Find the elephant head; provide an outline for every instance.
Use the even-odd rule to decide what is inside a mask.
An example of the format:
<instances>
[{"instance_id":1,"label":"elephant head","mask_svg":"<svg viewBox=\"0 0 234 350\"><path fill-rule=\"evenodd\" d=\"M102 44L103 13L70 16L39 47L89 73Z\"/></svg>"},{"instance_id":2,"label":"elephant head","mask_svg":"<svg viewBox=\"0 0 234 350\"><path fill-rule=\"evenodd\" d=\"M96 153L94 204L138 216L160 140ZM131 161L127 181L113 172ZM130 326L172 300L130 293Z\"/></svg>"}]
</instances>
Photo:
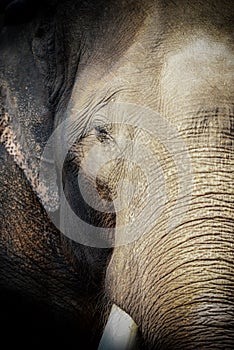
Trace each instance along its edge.
<instances>
[{"instance_id":1,"label":"elephant head","mask_svg":"<svg viewBox=\"0 0 234 350\"><path fill-rule=\"evenodd\" d=\"M3 53L0 58L2 99L1 141L23 171L55 226L63 233L76 270L85 262L98 290L98 304L103 310L103 327L110 307L114 303L129 314L138 326L142 349L232 349L234 342L234 311L233 158L234 82L233 5L231 1L210 0L204 3L193 1L69 1L54 2L39 10L31 22L15 27L6 26L2 29L0 49Z\"/></svg>"}]
</instances>

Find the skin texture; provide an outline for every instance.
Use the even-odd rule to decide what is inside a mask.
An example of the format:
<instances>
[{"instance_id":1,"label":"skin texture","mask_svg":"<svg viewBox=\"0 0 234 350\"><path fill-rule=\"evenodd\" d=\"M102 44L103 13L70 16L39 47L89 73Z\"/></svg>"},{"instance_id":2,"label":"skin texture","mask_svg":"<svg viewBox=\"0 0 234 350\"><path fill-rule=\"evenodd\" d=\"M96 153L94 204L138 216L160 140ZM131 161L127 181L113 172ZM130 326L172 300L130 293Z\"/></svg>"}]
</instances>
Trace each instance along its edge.
<instances>
[{"instance_id":1,"label":"skin texture","mask_svg":"<svg viewBox=\"0 0 234 350\"><path fill-rule=\"evenodd\" d=\"M11 286L5 276L1 284L8 289L25 292L36 300L44 303L48 302L48 294L44 294L40 276L46 274L46 281L57 280L49 286L49 307L61 313L64 307L72 319L72 324L81 324L82 319L88 319L83 328L92 327L95 304L104 314L99 318L104 321L110 304L114 302L130 314L139 326L143 349L233 349L234 330L233 195L233 135L234 67L233 22L234 8L231 1L108 1L70 1L40 9L31 21L16 28L8 26L1 32L1 92L4 130L8 129L1 140L11 157L5 155L2 177L3 188L10 193L14 189L15 210L4 208L1 213L3 219L2 252L2 275L7 276L13 269L6 264L16 255L23 254L20 275L14 258L14 280L20 280L19 287ZM149 146L157 155L167 177L167 198L160 216L155 215L161 203L156 199L158 177L155 170L153 202L145 203L156 223L136 242L109 250L86 248L61 236L49 221L38 199L45 205L56 207L56 186L49 195L46 181L42 190L38 186L37 172L42 149L52 131L68 116L72 118L72 126L77 134L77 140L72 146L66 159L63 171L63 185L66 196L75 213L98 226L119 227L125 223L131 210L123 214L100 214L83 203L76 179L78 170L89 149L98 142L106 150L97 155L98 162L111 147L112 141L124 136L127 130L110 126L117 102L133 103L156 111L177 129L178 134L185 142L192 164L192 183L188 182L187 191L177 197L178 178L170 173L173 164L167 152L157 143ZM134 181L135 170L117 161L108 168L104 168L97 178L88 169L84 170L87 192L91 193L96 184L102 197L113 201L122 177ZM175 199L180 208L191 195L190 202L181 222L168 232L167 223L170 212L174 222L177 218L173 210ZM15 228L17 212L27 212L27 203L31 209L20 225L21 230ZM132 141L132 153L137 153L138 134L129 129ZM9 164L13 164L15 183L8 183ZM104 105L110 118L96 117L96 111L104 111ZM64 142L62 137L56 149L58 159ZM40 293L33 285L32 270L40 287ZM55 267L53 276L47 276L48 264ZM38 197L31 198L29 184L33 187ZM153 122L146 113L144 123L150 126ZM88 312L82 309L84 301L91 307ZM137 204L132 203L128 206L137 212ZM20 235L28 244L19 245ZM38 237L32 243L32 234ZM77 111L83 112L77 119ZM27 67L18 62L27 62Z\"/></svg>"},{"instance_id":2,"label":"skin texture","mask_svg":"<svg viewBox=\"0 0 234 350\"><path fill-rule=\"evenodd\" d=\"M108 306L101 306L101 289L104 277L104 266L108 255L105 251L98 255L95 249L88 249L82 246L79 250L79 259L75 258L69 244L49 220L47 215L25 178L23 173L1 145L1 168L0 175L1 197L1 234L0 243L1 253L0 257L1 275L0 279L1 295L1 324L3 340L6 332L6 338L9 344L12 344L7 334L9 328L14 332L13 345L17 337L17 344L30 349L33 341L42 346L46 343L51 346L58 346L65 345L75 349L85 342L90 348L96 348L101 325L97 320L102 319L103 307L108 313ZM88 267L92 265L92 271Z\"/></svg>"}]
</instances>

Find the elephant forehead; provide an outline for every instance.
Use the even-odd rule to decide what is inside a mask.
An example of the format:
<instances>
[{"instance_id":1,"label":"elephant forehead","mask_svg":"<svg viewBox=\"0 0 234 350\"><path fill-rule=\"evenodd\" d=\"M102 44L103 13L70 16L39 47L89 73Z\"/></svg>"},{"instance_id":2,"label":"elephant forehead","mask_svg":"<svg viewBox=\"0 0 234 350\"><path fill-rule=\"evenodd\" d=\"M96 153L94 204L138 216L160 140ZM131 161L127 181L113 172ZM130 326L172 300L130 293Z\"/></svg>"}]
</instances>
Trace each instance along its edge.
<instances>
[{"instance_id":1,"label":"elephant forehead","mask_svg":"<svg viewBox=\"0 0 234 350\"><path fill-rule=\"evenodd\" d=\"M182 16L183 12L181 7L175 7L183 20L179 26L175 17L171 16L172 8L164 13L157 6L153 6L135 30L133 38L128 37L128 30L119 30L128 44L120 55L115 55L115 51L106 38L102 37L98 40L99 46L90 52L90 57L86 65L82 62L78 71L71 97L69 115L77 120L77 111L91 110L105 99L138 104L146 106L162 114L174 123L181 122L182 117L189 113L196 115L197 111L205 110L210 111L233 106L234 88L234 59L233 40L226 27L217 30L217 26L210 26L212 13L208 13L210 21L206 22L198 19L190 21L190 12ZM115 32L111 42L115 42L117 48L122 40L118 41ZM197 19L199 8L195 7L191 9ZM85 122L85 118L80 118L79 123ZM183 5L187 12L190 6ZM105 22L107 29L110 22ZM170 26L166 25L168 19ZM221 14L221 19L225 21Z\"/></svg>"},{"instance_id":2,"label":"elephant forehead","mask_svg":"<svg viewBox=\"0 0 234 350\"><path fill-rule=\"evenodd\" d=\"M234 53L231 45L227 45L224 40L215 40L215 38L203 34L202 36L194 36L190 37L187 43L183 45L176 51L169 53L166 58L162 70L160 82L161 86L162 96L165 105L170 108L170 104L173 109L173 115L177 107L181 113L181 106L187 107L187 102L190 106L200 103L204 108L204 104L208 107L212 107L232 103L234 95ZM172 98L178 104L171 103Z\"/></svg>"}]
</instances>

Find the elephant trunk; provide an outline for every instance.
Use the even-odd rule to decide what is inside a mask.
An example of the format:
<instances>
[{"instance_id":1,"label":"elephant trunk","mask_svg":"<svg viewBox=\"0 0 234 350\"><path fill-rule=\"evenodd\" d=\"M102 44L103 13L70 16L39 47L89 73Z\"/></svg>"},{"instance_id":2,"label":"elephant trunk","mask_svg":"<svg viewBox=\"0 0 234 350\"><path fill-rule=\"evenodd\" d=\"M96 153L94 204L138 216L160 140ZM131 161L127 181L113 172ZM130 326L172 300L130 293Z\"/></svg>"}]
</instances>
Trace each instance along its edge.
<instances>
[{"instance_id":1,"label":"elephant trunk","mask_svg":"<svg viewBox=\"0 0 234 350\"><path fill-rule=\"evenodd\" d=\"M159 217L155 214L155 226L132 243L115 248L106 276L106 285L109 296L113 302L129 313L139 327L142 336L143 342L147 349L232 349L234 342L234 245L233 224L234 220L233 211L233 132L233 116L225 110L221 113L197 114L196 118L188 118L190 126L180 130L180 136L185 140L191 163L190 173L187 177L190 182L184 191L175 199L176 180L174 184L172 175L167 190L171 192L164 203L163 211ZM157 211L157 203L151 195L148 207ZM174 210L175 202L178 207L184 209L178 220L178 211ZM168 226L168 219L171 213L175 225ZM207 120L206 126L201 123ZM223 123L217 124L221 119Z\"/></svg>"}]
</instances>

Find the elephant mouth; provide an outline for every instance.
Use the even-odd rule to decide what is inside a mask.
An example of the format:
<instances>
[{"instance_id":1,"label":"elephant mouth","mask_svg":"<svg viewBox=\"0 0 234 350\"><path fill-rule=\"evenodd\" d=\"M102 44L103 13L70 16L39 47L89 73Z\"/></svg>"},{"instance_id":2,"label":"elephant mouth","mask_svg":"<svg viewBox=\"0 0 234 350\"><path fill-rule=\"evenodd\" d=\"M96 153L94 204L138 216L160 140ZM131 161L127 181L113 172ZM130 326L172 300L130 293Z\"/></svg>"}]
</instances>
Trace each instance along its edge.
<instances>
[{"instance_id":1,"label":"elephant mouth","mask_svg":"<svg viewBox=\"0 0 234 350\"><path fill-rule=\"evenodd\" d=\"M117 306L118 305L113 304L108 320L98 347L98 350L110 350L108 349L117 350L134 350L139 349L138 328L136 324L132 318L127 313Z\"/></svg>"}]
</instances>

